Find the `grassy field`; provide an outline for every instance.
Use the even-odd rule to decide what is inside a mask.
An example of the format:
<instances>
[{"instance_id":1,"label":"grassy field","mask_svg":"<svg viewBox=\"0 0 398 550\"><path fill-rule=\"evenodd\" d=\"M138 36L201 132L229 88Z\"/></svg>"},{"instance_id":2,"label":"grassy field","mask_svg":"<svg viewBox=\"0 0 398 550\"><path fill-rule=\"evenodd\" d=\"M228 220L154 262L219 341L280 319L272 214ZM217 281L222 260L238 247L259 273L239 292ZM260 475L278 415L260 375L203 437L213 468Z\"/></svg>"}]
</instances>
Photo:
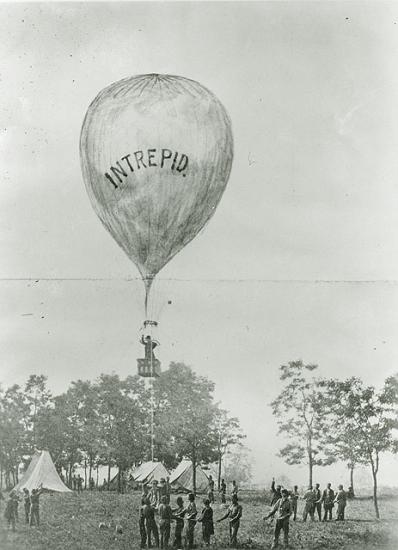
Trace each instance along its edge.
<instances>
[{"instance_id":1,"label":"grassy field","mask_svg":"<svg viewBox=\"0 0 398 550\"><path fill-rule=\"evenodd\" d=\"M122 495L86 491L80 495L42 495L41 500L41 516L42 522L39 528L29 528L24 523L23 508L20 504L20 516L16 533L8 532L3 518L4 504L1 509L0 538L0 550L117 550L138 549L140 545L138 525L138 509L140 497L137 493ZM290 547L305 549L369 549L386 548L392 550L398 548L398 498L382 498L380 502L381 521L375 521L372 501L368 499L350 501L346 509L346 522L334 522L328 523L291 521L290 534ZM243 516L239 536L240 548L270 548L272 541L273 523L270 519L266 522L261 520L269 510L265 497L258 493L249 495L242 493ZM228 524L224 522L215 526L216 533L213 539L212 546L219 549L228 548ZM113 522L123 525L123 534L116 534L114 529L99 529L99 522ZM222 515L223 509L221 504L215 502L214 509L215 519ZM196 541L198 548L202 545L200 527L196 527ZM197 503L201 506L202 499L198 497ZM304 505L299 502L299 513Z\"/></svg>"}]
</instances>

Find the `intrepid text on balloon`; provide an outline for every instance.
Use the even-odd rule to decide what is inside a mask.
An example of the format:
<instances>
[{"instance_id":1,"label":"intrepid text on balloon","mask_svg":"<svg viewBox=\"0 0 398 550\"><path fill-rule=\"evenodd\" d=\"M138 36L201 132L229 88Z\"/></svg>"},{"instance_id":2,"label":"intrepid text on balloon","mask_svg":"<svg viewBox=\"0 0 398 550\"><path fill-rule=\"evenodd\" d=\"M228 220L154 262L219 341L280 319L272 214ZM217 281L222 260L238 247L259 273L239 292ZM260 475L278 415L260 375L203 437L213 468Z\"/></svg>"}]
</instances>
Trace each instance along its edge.
<instances>
[{"instance_id":1,"label":"intrepid text on balloon","mask_svg":"<svg viewBox=\"0 0 398 550\"><path fill-rule=\"evenodd\" d=\"M108 181L113 185L116 190L119 186L118 184L122 183L124 178L128 177L129 173L148 168L157 167L176 171L185 177L189 161L188 155L177 152L173 152L171 149L165 148L160 149L152 148L151 149L139 150L122 157L104 174Z\"/></svg>"}]
</instances>

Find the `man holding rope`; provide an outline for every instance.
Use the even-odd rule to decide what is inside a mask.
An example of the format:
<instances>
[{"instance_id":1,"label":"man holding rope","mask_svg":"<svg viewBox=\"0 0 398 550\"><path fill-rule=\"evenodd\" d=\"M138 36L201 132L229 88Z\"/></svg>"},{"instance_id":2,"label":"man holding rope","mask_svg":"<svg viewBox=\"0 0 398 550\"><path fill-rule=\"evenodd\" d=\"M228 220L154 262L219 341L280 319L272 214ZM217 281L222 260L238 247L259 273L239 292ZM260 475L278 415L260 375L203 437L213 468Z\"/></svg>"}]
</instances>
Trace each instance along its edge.
<instances>
[{"instance_id":1,"label":"man holding rope","mask_svg":"<svg viewBox=\"0 0 398 550\"><path fill-rule=\"evenodd\" d=\"M271 549L277 548L279 541L280 532L283 530L284 540L284 546L288 547L289 520L292 512L292 508L291 503L288 497L289 495L288 491L284 488L281 492L281 497L274 505L271 511L265 516L264 520L268 519L276 514L276 520L273 543Z\"/></svg>"}]
</instances>

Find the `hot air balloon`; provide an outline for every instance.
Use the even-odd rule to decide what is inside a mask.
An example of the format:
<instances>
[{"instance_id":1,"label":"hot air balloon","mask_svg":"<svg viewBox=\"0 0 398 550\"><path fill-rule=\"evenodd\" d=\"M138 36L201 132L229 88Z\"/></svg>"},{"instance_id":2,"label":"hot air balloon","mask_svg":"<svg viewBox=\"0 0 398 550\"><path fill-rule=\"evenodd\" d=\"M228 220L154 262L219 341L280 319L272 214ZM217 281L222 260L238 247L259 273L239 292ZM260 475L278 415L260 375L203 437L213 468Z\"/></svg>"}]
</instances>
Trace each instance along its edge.
<instances>
[{"instance_id":1,"label":"hot air balloon","mask_svg":"<svg viewBox=\"0 0 398 550\"><path fill-rule=\"evenodd\" d=\"M233 155L233 140L230 119L224 107L212 92L197 82L180 76L149 74L124 79L112 84L100 92L88 108L81 131L80 150L82 172L87 191L93 207L101 222L139 270L145 286L145 319L152 282L158 273L184 246L190 242L207 223L214 213L225 189L230 174Z\"/></svg>"}]
</instances>

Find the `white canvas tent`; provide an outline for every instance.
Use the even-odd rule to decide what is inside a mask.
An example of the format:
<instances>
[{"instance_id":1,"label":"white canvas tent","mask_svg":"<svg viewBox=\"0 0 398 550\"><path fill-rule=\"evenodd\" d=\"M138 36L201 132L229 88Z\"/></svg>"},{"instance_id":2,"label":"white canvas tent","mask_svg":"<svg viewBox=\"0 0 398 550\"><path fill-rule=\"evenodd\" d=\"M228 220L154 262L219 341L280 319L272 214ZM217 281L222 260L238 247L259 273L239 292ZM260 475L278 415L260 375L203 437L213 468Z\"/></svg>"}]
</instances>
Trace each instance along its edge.
<instances>
[{"instance_id":1,"label":"white canvas tent","mask_svg":"<svg viewBox=\"0 0 398 550\"><path fill-rule=\"evenodd\" d=\"M135 482L140 483L149 483L153 480L157 480L159 482L161 478L165 478L170 475L168 471L164 465L160 462L155 462L149 461L142 464L133 471L131 475Z\"/></svg>"},{"instance_id":2,"label":"white canvas tent","mask_svg":"<svg viewBox=\"0 0 398 550\"><path fill-rule=\"evenodd\" d=\"M30 491L33 489L38 489L41 485L44 490L59 492L71 492L69 488L63 483L57 472L51 457L48 451L42 450L44 451L36 451L25 473L13 490L20 491L26 488Z\"/></svg>"},{"instance_id":3,"label":"white canvas tent","mask_svg":"<svg viewBox=\"0 0 398 550\"><path fill-rule=\"evenodd\" d=\"M173 489L177 490L192 491L193 489L193 471L192 462L188 460L183 460L172 473L170 479L170 484ZM206 493L208 489L208 477L200 465L196 465L196 491L199 493Z\"/></svg>"}]
</instances>

